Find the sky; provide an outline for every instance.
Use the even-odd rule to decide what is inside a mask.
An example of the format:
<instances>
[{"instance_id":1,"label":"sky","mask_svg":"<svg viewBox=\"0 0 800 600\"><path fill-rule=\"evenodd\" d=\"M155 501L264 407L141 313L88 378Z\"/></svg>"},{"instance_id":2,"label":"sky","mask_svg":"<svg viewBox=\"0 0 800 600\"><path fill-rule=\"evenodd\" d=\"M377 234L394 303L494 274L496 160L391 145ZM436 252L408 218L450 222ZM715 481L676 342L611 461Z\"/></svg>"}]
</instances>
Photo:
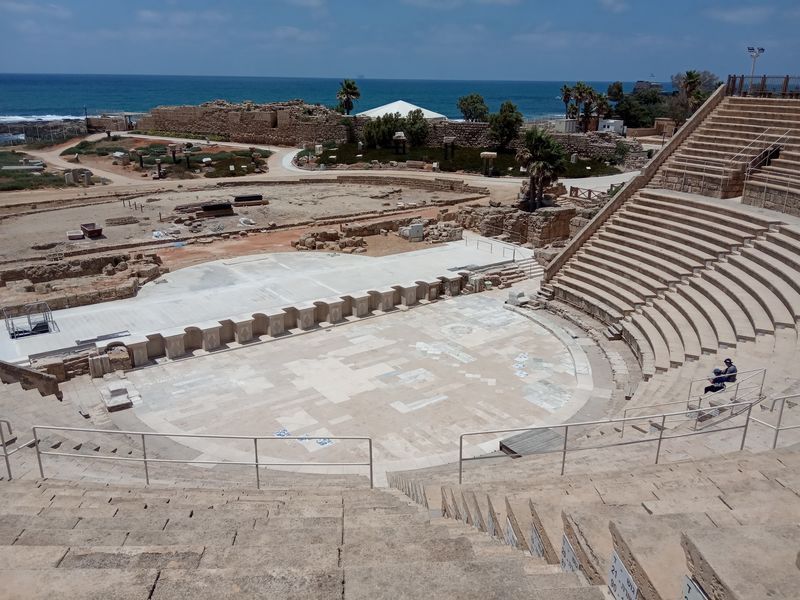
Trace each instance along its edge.
<instances>
[{"instance_id":1,"label":"sky","mask_svg":"<svg viewBox=\"0 0 800 600\"><path fill-rule=\"evenodd\" d=\"M750 71L749 44L766 47L756 71L773 75L796 74L800 55L800 3L796 0L745 1L727 0L383 0L72 0L66 1L0 0L0 73L71 73L208 75L496 80L632 80L652 78L667 82L671 74L692 68L712 70L719 76Z\"/></svg>"}]
</instances>

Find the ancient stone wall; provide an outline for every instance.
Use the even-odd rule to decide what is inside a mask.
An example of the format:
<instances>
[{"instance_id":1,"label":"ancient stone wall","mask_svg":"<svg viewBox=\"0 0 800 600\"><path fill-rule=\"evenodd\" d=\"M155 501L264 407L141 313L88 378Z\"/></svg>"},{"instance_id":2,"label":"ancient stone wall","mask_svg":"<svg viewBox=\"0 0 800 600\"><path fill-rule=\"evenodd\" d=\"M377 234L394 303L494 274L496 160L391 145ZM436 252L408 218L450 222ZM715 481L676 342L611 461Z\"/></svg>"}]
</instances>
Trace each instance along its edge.
<instances>
[{"instance_id":1,"label":"ancient stone wall","mask_svg":"<svg viewBox=\"0 0 800 600\"><path fill-rule=\"evenodd\" d=\"M202 135L222 136L231 141L247 143L269 143L279 145L296 145L306 142L321 142L326 141L345 142L351 137L350 128L345 125L345 116L324 107L296 101L268 104L255 104L251 103L233 104L223 101L217 101L195 106L158 107L139 120L138 129L190 133Z\"/></svg>"},{"instance_id":2,"label":"ancient stone wall","mask_svg":"<svg viewBox=\"0 0 800 600\"><path fill-rule=\"evenodd\" d=\"M232 141L257 144L295 145L330 141L340 143L362 138L363 127L370 120L362 117L346 117L321 105L309 105L299 100L267 104L242 103L234 104L223 101L216 101L195 106L157 107L138 121L138 129L145 130L183 132L201 135L221 136ZM426 146L441 147L445 137L455 137L455 147L468 147L487 148L492 146L488 124L456 121L430 122ZM570 154L575 152L584 157L608 160L614 155L617 140L624 139L609 132L592 132L585 134L552 133ZM633 140L625 140L635 149L641 150L641 146ZM510 144L511 149L518 147L522 136Z\"/></svg>"},{"instance_id":3,"label":"ancient stone wall","mask_svg":"<svg viewBox=\"0 0 800 600\"><path fill-rule=\"evenodd\" d=\"M539 247L556 242L570 239L570 222L577 214L577 210L574 206L541 208L533 212L527 212L511 207L464 207L457 214L455 221L464 228L476 230L482 235L488 237L496 237L520 244L529 244L534 247Z\"/></svg>"},{"instance_id":4,"label":"ancient stone wall","mask_svg":"<svg viewBox=\"0 0 800 600\"><path fill-rule=\"evenodd\" d=\"M38 389L42 396L54 394L61 398L61 393L59 390L58 382L55 376L32 369L0 361L0 380L4 384L15 383L19 382L23 389Z\"/></svg>"}]
</instances>

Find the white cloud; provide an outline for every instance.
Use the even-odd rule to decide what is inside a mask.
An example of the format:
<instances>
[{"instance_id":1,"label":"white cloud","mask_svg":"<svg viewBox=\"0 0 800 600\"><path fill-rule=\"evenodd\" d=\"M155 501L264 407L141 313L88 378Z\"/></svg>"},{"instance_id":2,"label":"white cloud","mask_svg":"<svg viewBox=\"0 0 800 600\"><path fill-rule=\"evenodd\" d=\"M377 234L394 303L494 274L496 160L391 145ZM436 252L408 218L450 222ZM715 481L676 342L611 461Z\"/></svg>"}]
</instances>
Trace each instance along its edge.
<instances>
[{"instance_id":1,"label":"white cloud","mask_svg":"<svg viewBox=\"0 0 800 600\"><path fill-rule=\"evenodd\" d=\"M302 43L304 44L315 43L325 38L319 31L301 29L293 26L278 26L267 32L268 39L275 41L294 43Z\"/></svg>"},{"instance_id":2,"label":"white cloud","mask_svg":"<svg viewBox=\"0 0 800 600\"><path fill-rule=\"evenodd\" d=\"M739 25L750 25L764 23L775 11L774 7L767 5L753 5L751 6L742 6L727 8L717 8L708 10L706 13L709 17L715 20L730 24Z\"/></svg>"},{"instance_id":3,"label":"white cloud","mask_svg":"<svg viewBox=\"0 0 800 600\"><path fill-rule=\"evenodd\" d=\"M629 8L628 2L625 0L599 0L600 5L606 10L612 12L617 13L625 11Z\"/></svg>"},{"instance_id":4,"label":"white cloud","mask_svg":"<svg viewBox=\"0 0 800 600\"><path fill-rule=\"evenodd\" d=\"M519 4L522 0L401 0L406 4L423 8L431 9L448 10L460 7L469 4L492 5L511 6Z\"/></svg>"},{"instance_id":5,"label":"white cloud","mask_svg":"<svg viewBox=\"0 0 800 600\"><path fill-rule=\"evenodd\" d=\"M311 8L322 8L326 6L327 0L286 0L289 4L300 7Z\"/></svg>"},{"instance_id":6,"label":"white cloud","mask_svg":"<svg viewBox=\"0 0 800 600\"><path fill-rule=\"evenodd\" d=\"M177 27L194 25L202 23L217 23L225 21L229 19L224 14L214 11L157 11L146 9L142 9L137 12L137 16L138 20L144 23L149 23L165 25L169 25Z\"/></svg>"},{"instance_id":7,"label":"white cloud","mask_svg":"<svg viewBox=\"0 0 800 600\"><path fill-rule=\"evenodd\" d=\"M67 19L72 16L72 12L68 9L62 6L52 3L45 3L27 2L7 0L0 0L0 11L7 11L19 15L23 15L33 17L47 17L61 19Z\"/></svg>"}]
</instances>

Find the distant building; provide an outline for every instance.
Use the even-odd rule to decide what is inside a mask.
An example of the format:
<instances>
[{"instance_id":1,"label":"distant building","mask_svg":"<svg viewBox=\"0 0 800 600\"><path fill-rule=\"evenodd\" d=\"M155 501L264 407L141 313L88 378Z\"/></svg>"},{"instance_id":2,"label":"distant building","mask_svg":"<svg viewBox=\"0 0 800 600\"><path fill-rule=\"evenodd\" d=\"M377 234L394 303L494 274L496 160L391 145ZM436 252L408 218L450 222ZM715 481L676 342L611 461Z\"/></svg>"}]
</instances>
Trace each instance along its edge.
<instances>
[{"instance_id":1,"label":"distant building","mask_svg":"<svg viewBox=\"0 0 800 600\"><path fill-rule=\"evenodd\" d=\"M549 126L554 132L561 133L578 133L578 123L576 119L557 119L549 122Z\"/></svg>"},{"instance_id":2,"label":"distant building","mask_svg":"<svg viewBox=\"0 0 800 600\"><path fill-rule=\"evenodd\" d=\"M603 132L611 132L615 133L619 135L624 135L625 129L624 122L619 119L600 119L598 126L598 131Z\"/></svg>"},{"instance_id":3,"label":"distant building","mask_svg":"<svg viewBox=\"0 0 800 600\"><path fill-rule=\"evenodd\" d=\"M412 104L402 100L399 100L394 102L365 111L359 113L355 116L374 118L391 114L399 113L401 117L407 117L409 113L415 110L421 110L425 119L433 121L438 121L447 120L446 116Z\"/></svg>"},{"instance_id":4,"label":"distant building","mask_svg":"<svg viewBox=\"0 0 800 600\"><path fill-rule=\"evenodd\" d=\"M644 80L640 80L635 82L633 90L633 93L654 89L660 93L664 92L663 91L663 87L661 83L656 83Z\"/></svg>"}]
</instances>

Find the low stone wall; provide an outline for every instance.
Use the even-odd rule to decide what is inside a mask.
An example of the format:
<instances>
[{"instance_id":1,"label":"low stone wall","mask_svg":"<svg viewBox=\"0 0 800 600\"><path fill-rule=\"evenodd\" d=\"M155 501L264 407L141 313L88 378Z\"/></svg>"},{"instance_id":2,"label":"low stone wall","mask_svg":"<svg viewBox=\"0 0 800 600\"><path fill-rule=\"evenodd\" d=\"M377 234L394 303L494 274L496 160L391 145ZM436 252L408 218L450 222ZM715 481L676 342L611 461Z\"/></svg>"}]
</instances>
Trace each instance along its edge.
<instances>
[{"instance_id":1,"label":"low stone wall","mask_svg":"<svg viewBox=\"0 0 800 600\"><path fill-rule=\"evenodd\" d=\"M557 242L567 240L571 235L570 229L572 220L577 214L577 209L573 206L541 208L533 212L526 212L513 207L471 207L463 207L456 215L455 219L458 224L465 228L474 230L487 237L497 237L521 244L529 244L533 247L540 247Z\"/></svg>"},{"instance_id":2,"label":"low stone wall","mask_svg":"<svg viewBox=\"0 0 800 600\"><path fill-rule=\"evenodd\" d=\"M743 204L749 205L776 211L795 216L800 216L800 189L794 187L778 186L774 186L755 181L749 181L744 187L742 199Z\"/></svg>"},{"instance_id":3,"label":"low stone wall","mask_svg":"<svg viewBox=\"0 0 800 600\"><path fill-rule=\"evenodd\" d=\"M190 133L200 135L222 136L231 141L247 143L263 143L292 146L305 142L335 141L340 143L348 141L352 136L353 127L348 127L346 117L322 106L306 104L298 100L286 102L266 104L243 103L233 104L223 101L217 101L195 106L157 107L138 121L138 129Z\"/></svg>"},{"instance_id":4,"label":"low stone wall","mask_svg":"<svg viewBox=\"0 0 800 600\"><path fill-rule=\"evenodd\" d=\"M25 389L32 389L36 388L42 396L54 395L61 400L62 394L59 388L57 378L53 375L25 367L14 365L0 360L0 380L3 384L18 383Z\"/></svg>"},{"instance_id":5,"label":"low stone wall","mask_svg":"<svg viewBox=\"0 0 800 600\"><path fill-rule=\"evenodd\" d=\"M175 359L186 357L196 351L209 352L222 349L232 343L241 345L331 326L392 311L400 307L407 308L436 301L439 297L460 295L469 284L469 271L445 274L425 280L381 287L281 308L210 321L140 336L125 337L96 344L101 356L124 346L134 368L145 366L160 358ZM98 365L104 361L95 361L95 369L103 370Z\"/></svg>"}]
</instances>

